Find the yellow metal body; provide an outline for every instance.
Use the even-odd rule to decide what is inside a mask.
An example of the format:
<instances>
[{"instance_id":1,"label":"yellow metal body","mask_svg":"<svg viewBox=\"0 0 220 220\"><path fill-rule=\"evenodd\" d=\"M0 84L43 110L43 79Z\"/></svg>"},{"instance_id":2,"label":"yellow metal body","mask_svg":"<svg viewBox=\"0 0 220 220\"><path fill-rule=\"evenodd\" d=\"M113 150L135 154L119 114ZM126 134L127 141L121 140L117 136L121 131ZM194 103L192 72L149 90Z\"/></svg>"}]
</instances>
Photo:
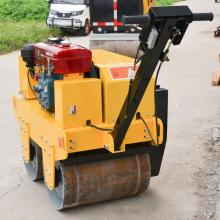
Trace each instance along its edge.
<instances>
[{"instance_id":1,"label":"yellow metal body","mask_svg":"<svg viewBox=\"0 0 220 220\"><path fill-rule=\"evenodd\" d=\"M150 7L155 6L155 1L157 0L143 0L143 2L144 14L148 13Z\"/></svg>"},{"instance_id":2,"label":"yellow metal body","mask_svg":"<svg viewBox=\"0 0 220 220\"><path fill-rule=\"evenodd\" d=\"M93 50L93 62L99 69L100 75L100 79L93 79L83 78L81 74L65 76L64 80L55 81L55 113L48 112L42 108L39 102L35 99L31 89L29 87L27 77L29 72L20 58L20 94L13 97L13 106L21 128L21 135L23 158L27 164L30 160L30 139L34 140L42 150L45 181L49 189L54 189L55 181L55 162L61 160L67 159L69 154L73 154L79 152L104 148L113 153L124 152L126 144L149 142L153 148L157 138L155 112L154 106L155 106L154 94L155 90L155 78L152 79L138 109L148 125L151 135L149 134L142 121L134 118L125 137L122 145L119 151L115 152L113 140L110 133L86 126L86 121L91 120L92 124L104 128L113 128L121 108L128 92L129 78L118 78L122 69L132 67L134 59L102 50ZM159 143L163 143L163 126L162 121L158 119L159 127L160 125ZM31 78L30 82L33 86L36 83ZM72 111L73 107L75 110L74 114Z\"/></svg>"}]
</instances>

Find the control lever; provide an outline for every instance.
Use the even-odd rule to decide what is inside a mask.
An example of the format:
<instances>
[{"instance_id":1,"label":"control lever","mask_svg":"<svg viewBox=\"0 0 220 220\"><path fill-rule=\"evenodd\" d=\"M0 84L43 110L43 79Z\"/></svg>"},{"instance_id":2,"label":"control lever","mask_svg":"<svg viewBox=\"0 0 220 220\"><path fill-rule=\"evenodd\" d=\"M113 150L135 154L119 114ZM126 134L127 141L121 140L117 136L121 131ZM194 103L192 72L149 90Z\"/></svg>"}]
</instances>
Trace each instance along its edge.
<instances>
[{"instance_id":1,"label":"control lever","mask_svg":"<svg viewBox=\"0 0 220 220\"><path fill-rule=\"evenodd\" d=\"M212 21L215 16L211 13L192 13L188 6L172 6L170 7L152 7L147 15L141 16L123 16L122 21L124 25L133 24L141 25L142 29L139 37L140 45L139 47L144 53L140 60L141 62L130 89L130 94L128 94L116 122L113 130L111 134L114 141L114 151L120 151L124 139L131 123L135 115L147 88L156 69L159 62L164 62L167 58L167 54L166 49L167 43L175 45L180 44L190 23L194 21ZM157 113L155 109L155 117Z\"/></svg>"}]
</instances>

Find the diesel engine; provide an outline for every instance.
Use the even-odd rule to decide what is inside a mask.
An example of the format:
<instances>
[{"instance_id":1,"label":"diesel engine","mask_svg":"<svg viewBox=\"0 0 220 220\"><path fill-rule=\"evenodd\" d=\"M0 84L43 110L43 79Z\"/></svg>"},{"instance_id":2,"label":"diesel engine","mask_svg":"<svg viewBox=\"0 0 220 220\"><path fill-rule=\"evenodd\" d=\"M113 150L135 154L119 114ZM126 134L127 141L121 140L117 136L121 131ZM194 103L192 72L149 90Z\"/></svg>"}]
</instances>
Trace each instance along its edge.
<instances>
[{"instance_id":1,"label":"diesel engine","mask_svg":"<svg viewBox=\"0 0 220 220\"><path fill-rule=\"evenodd\" d=\"M69 44L71 43L62 39L54 38L49 40L46 42L33 44L29 44L25 45L21 51L21 55L27 66L29 70L28 77L30 77L36 81L36 83L33 87L33 92L43 108L51 112L54 112L54 81L63 79L65 75L71 74L82 73L87 73L91 71L92 67L92 55L91 51L81 46Z\"/></svg>"}]
</instances>

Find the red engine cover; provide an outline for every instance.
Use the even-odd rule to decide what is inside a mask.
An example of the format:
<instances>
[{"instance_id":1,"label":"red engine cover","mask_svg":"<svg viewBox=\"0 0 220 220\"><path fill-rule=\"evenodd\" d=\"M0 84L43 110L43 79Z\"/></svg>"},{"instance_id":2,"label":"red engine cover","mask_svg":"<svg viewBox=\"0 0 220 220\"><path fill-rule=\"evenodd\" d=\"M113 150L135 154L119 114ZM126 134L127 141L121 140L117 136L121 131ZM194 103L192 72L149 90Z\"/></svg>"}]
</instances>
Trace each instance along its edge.
<instances>
[{"instance_id":1,"label":"red engine cover","mask_svg":"<svg viewBox=\"0 0 220 220\"><path fill-rule=\"evenodd\" d=\"M81 73L90 72L92 68L92 52L89 50L83 47L76 45L64 46L61 44L39 43L35 44L34 45L34 53L35 65L43 65L46 69L47 71L48 67L48 61L50 58L50 62L53 66L53 73L58 74L64 74Z\"/></svg>"}]
</instances>

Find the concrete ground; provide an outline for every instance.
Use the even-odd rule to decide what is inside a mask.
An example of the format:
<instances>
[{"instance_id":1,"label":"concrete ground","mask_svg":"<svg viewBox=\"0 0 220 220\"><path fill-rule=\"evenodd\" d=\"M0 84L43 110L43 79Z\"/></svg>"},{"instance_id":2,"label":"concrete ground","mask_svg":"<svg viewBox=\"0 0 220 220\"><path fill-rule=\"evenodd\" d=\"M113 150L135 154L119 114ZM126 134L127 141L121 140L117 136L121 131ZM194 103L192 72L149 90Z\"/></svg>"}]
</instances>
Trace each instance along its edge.
<instances>
[{"instance_id":1,"label":"concrete ground","mask_svg":"<svg viewBox=\"0 0 220 220\"><path fill-rule=\"evenodd\" d=\"M220 23L220 4L215 4L213 0L190 0L183 3L188 5L196 12L206 12L213 11L216 16L214 22L198 22L191 25L181 45L177 47L173 47L170 56L170 62L165 64L161 72L159 81L162 86L169 89L169 122L168 141L160 176L152 179L149 190L141 195L136 197L82 207L62 212L56 212L49 202L45 188L43 183L32 183L28 177L24 168L22 159L19 132L19 128L12 110L11 99L12 94L18 91L18 64L17 59L18 51L0 57L0 135L1 139L0 146L0 163L1 167L0 184L0 219L9 220L22 220L26 219L35 220L63 219L80 220L131 220L135 219L142 220L192 220L196 219L201 220L213 219L220 220L220 133L220 87L211 87L212 72L219 68L218 57L220 50L220 39L213 38L213 31ZM88 44L88 38L77 38L72 41Z\"/></svg>"}]
</instances>

